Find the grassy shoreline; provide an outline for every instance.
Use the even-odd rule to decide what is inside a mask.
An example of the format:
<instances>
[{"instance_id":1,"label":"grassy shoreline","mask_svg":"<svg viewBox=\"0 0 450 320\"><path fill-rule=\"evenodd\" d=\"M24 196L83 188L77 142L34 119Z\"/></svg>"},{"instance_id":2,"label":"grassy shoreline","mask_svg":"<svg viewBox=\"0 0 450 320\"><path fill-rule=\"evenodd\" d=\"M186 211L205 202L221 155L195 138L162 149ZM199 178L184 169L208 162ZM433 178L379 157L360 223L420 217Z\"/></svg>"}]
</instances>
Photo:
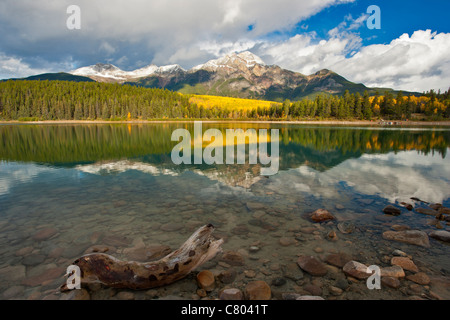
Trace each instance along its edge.
<instances>
[{"instance_id":1,"label":"grassy shoreline","mask_svg":"<svg viewBox=\"0 0 450 320\"><path fill-rule=\"evenodd\" d=\"M34 121L20 121L16 120L6 121L0 120L0 124L138 124L161 123L169 123L188 122L201 121L204 123L227 123L229 122L244 123L290 124L321 125L352 125L375 126L403 127L408 126L450 126L450 121L395 121L396 124L392 125L388 125L379 121L351 120L283 120L247 120L225 119L218 120L202 119L156 119L154 120L124 120L118 121L96 120L56 120Z\"/></svg>"}]
</instances>

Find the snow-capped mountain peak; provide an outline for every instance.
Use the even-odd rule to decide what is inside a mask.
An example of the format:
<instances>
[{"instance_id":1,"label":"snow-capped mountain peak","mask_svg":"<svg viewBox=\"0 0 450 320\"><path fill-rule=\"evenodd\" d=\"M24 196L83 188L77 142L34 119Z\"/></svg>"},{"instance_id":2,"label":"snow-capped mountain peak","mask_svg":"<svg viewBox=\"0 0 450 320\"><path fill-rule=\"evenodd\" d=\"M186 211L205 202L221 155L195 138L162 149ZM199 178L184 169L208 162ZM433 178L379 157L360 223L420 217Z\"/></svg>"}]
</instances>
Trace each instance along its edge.
<instances>
[{"instance_id":1,"label":"snow-capped mountain peak","mask_svg":"<svg viewBox=\"0 0 450 320\"><path fill-rule=\"evenodd\" d=\"M211 71L215 71L220 68L230 68L235 69L239 67L239 66L249 68L253 67L258 64L261 65L265 65L264 61L259 57L248 51L245 51L240 53L232 53L220 58L211 60L203 64L197 66L191 69L191 71L196 71L202 69Z\"/></svg>"}]
</instances>

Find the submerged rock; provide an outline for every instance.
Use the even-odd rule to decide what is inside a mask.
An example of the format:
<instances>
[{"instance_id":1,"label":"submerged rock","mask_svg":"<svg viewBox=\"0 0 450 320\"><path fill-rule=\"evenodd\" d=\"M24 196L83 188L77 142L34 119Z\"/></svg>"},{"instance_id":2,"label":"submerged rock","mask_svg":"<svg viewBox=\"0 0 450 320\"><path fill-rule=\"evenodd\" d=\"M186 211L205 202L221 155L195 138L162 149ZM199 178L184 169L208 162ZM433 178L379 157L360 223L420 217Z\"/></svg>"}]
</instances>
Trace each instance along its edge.
<instances>
[{"instance_id":1,"label":"submerged rock","mask_svg":"<svg viewBox=\"0 0 450 320\"><path fill-rule=\"evenodd\" d=\"M254 281L249 283L248 283L246 287L245 288L245 296L250 300L270 300L271 298L271 290L269 285L264 281Z\"/></svg>"},{"instance_id":2,"label":"submerged rock","mask_svg":"<svg viewBox=\"0 0 450 320\"><path fill-rule=\"evenodd\" d=\"M397 216L401 214L401 210L392 205L388 205L383 209L383 213L392 215Z\"/></svg>"},{"instance_id":3,"label":"submerged rock","mask_svg":"<svg viewBox=\"0 0 450 320\"><path fill-rule=\"evenodd\" d=\"M315 211L310 215L311 220L315 222L322 222L332 220L334 219L334 216L327 210L323 209L319 209Z\"/></svg>"},{"instance_id":4,"label":"submerged rock","mask_svg":"<svg viewBox=\"0 0 450 320\"><path fill-rule=\"evenodd\" d=\"M347 275L361 280L362 279L366 279L373 274L370 272L367 266L363 264L356 261L350 261L345 264L343 268L343 272Z\"/></svg>"},{"instance_id":5,"label":"submerged rock","mask_svg":"<svg viewBox=\"0 0 450 320\"><path fill-rule=\"evenodd\" d=\"M327 269L324 264L312 256L300 256L297 261L298 266L303 270L308 273L314 276L322 276L326 275L328 270Z\"/></svg>"},{"instance_id":6,"label":"submerged rock","mask_svg":"<svg viewBox=\"0 0 450 320\"><path fill-rule=\"evenodd\" d=\"M385 231L382 235L383 238L387 240L397 241L401 242L420 246L428 248L430 247L428 235L425 232L417 230L405 230L403 231Z\"/></svg>"},{"instance_id":7,"label":"submerged rock","mask_svg":"<svg viewBox=\"0 0 450 320\"><path fill-rule=\"evenodd\" d=\"M405 278L407 279L421 285L427 285L430 283L430 279L425 273L421 272L411 275L409 275Z\"/></svg>"},{"instance_id":8,"label":"submerged rock","mask_svg":"<svg viewBox=\"0 0 450 320\"><path fill-rule=\"evenodd\" d=\"M439 213L438 212L432 209L421 208L417 208L415 211L419 213L427 215L435 216Z\"/></svg>"},{"instance_id":9,"label":"submerged rock","mask_svg":"<svg viewBox=\"0 0 450 320\"><path fill-rule=\"evenodd\" d=\"M399 266L405 270L417 273L419 270L418 268L412 260L406 257L393 257L391 260L391 264Z\"/></svg>"},{"instance_id":10,"label":"submerged rock","mask_svg":"<svg viewBox=\"0 0 450 320\"><path fill-rule=\"evenodd\" d=\"M436 230L438 231L433 231L428 235L431 237L435 239L437 239L446 242L450 242L450 232L443 230Z\"/></svg>"}]
</instances>

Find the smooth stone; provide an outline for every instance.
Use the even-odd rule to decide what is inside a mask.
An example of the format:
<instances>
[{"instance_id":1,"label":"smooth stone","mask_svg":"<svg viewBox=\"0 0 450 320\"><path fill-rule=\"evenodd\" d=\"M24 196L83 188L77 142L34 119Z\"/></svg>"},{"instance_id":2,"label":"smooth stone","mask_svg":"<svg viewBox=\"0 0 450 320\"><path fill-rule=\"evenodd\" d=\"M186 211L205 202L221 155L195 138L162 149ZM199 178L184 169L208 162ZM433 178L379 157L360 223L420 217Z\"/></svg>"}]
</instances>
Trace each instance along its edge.
<instances>
[{"instance_id":1,"label":"smooth stone","mask_svg":"<svg viewBox=\"0 0 450 320\"><path fill-rule=\"evenodd\" d=\"M260 249L260 248L256 246L252 246L250 247L249 248L249 252L251 253L255 253L259 251Z\"/></svg>"},{"instance_id":2,"label":"smooth stone","mask_svg":"<svg viewBox=\"0 0 450 320\"><path fill-rule=\"evenodd\" d=\"M396 224L391 226L391 229L395 231L400 231L409 230L412 229L408 226L404 225L398 225Z\"/></svg>"},{"instance_id":3,"label":"smooth stone","mask_svg":"<svg viewBox=\"0 0 450 320\"><path fill-rule=\"evenodd\" d=\"M406 257L393 257L391 260L391 264L394 265L400 266L402 269L416 273L417 272L419 272L419 270L412 260Z\"/></svg>"},{"instance_id":4,"label":"smooth stone","mask_svg":"<svg viewBox=\"0 0 450 320\"><path fill-rule=\"evenodd\" d=\"M235 266L243 266L245 262L244 259L244 258L240 253L232 251L228 251L224 253L220 259L222 261L230 265Z\"/></svg>"},{"instance_id":5,"label":"smooth stone","mask_svg":"<svg viewBox=\"0 0 450 320\"><path fill-rule=\"evenodd\" d=\"M45 256L41 254L31 254L31 255L24 257L21 262L22 262L23 265L28 266L35 266L40 264L45 260Z\"/></svg>"},{"instance_id":6,"label":"smooth stone","mask_svg":"<svg viewBox=\"0 0 450 320\"><path fill-rule=\"evenodd\" d=\"M336 209L341 210L346 209L344 208L346 207L341 204L336 204L335 207Z\"/></svg>"},{"instance_id":7,"label":"smooth stone","mask_svg":"<svg viewBox=\"0 0 450 320\"><path fill-rule=\"evenodd\" d=\"M343 268L343 272L347 275L360 280L362 279L366 279L372 275L372 272L369 271L367 266L363 264L356 261L350 261L345 264Z\"/></svg>"},{"instance_id":8,"label":"smooth stone","mask_svg":"<svg viewBox=\"0 0 450 320\"><path fill-rule=\"evenodd\" d=\"M29 246L30 247L25 247L20 249L15 252L15 255L18 256L25 256L30 254L34 249L33 247Z\"/></svg>"},{"instance_id":9,"label":"smooth stone","mask_svg":"<svg viewBox=\"0 0 450 320\"><path fill-rule=\"evenodd\" d=\"M342 289L334 286L330 286L329 289L330 293L335 296L337 296L342 295L343 291Z\"/></svg>"},{"instance_id":10,"label":"smooth stone","mask_svg":"<svg viewBox=\"0 0 450 320\"><path fill-rule=\"evenodd\" d=\"M253 270L245 270L244 273L245 277L250 278L254 278L256 276L256 272Z\"/></svg>"},{"instance_id":11,"label":"smooth stone","mask_svg":"<svg viewBox=\"0 0 450 320\"><path fill-rule=\"evenodd\" d=\"M5 290L2 295L3 299L9 299L14 298L18 296L23 294L24 290L24 287L22 286L12 286Z\"/></svg>"},{"instance_id":12,"label":"smooth stone","mask_svg":"<svg viewBox=\"0 0 450 320\"><path fill-rule=\"evenodd\" d=\"M229 284L233 282L235 280L236 276L236 271L233 269L223 270L218 276L218 278L222 283L227 284Z\"/></svg>"},{"instance_id":13,"label":"smooth stone","mask_svg":"<svg viewBox=\"0 0 450 320\"><path fill-rule=\"evenodd\" d=\"M341 288L339 289L345 290L349 287L349 283L347 279L343 278L341 278L337 280L335 285L337 286L335 287Z\"/></svg>"},{"instance_id":14,"label":"smooth stone","mask_svg":"<svg viewBox=\"0 0 450 320\"><path fill-rule=\"evenodd\" d=\"M236 288L227 288L222 290L221 290L219 294L219 299L222 300L243 300L243 294L241 290Z\"/></svg>"},{"instance_id":15,"label":"smooth stone","mask_svg":"<svg viewBox=\"0 0 450 320\"><path fill-rule=\"evenodd\" d=\"M324 209L317 209L317 210L313 212L310 216L310 219L315 222L322 222L332 220L334 219L334 217L328 210Z\"/></svg>"},{"instance_id":16,"label":"smooth stone","mask_svg":"<svg viewBox=\"0 0 450 320\"><path fill-rule=\"evenodd\" d=\"M283 237L279 239L279 241L280 245L284 246L288 246L292 245L296 243L295 239L293 238L291 238Z\"/></svg>"},{"instance_id":17,"label":"smooth stone","mask_svg":"<svg viewBox=\"0 0 450 320\"><path fill-rule=\"evenodd\" d=\"M322 276L326 275L328 270L327 269L324 264L312 256L299 256L297 263L301 269L310 274L314 276Z\"/></svg>"},{"instance_id":18,"label":"smooth stone","mask_svg":"<svg viewBox=\"0 0 450 320\"><path fill-rule=\"evenodd\" d=\"M416 210L415 208L415 211L421 214L429 215L434 216L435 216L439 213L438 212L432 209L421 208L417 208Z\"/></svg>"},{"instance_id":19,"label":"smooth stone","mask_svg":"<svg viewBox=\"0 0 450 320\"><path fill-rule=\"evenodd\" d=\"M408 275L406 278L406 279L414 282L421 285L427 285L430 283L430 279L426 274L422 272L418 272L418 273L412 275Z\"/></svg>"},{"instance_id":20,"label":"smooth stone","mask_svg":"<svg viewBox=\"0 0 450 320\"><path fill-rule=\"evenodd\" d=\"M428 235L431 237L435 239L437 239L446 242L450 242L450 232L443 230L436 230L438 231L433 231Z\"/></svg>"},{"instance_id":21,"label":"smooth stone","mask_svg":"<svg viewBox=\"0 0 450 320\"><path fill-rule=\"evenodd\" d=\"M129 260L145 262L145 261L156 260L161 258L167 255L172 251L170 247L165 245L155 245L153 246L123 249L123 253L128 257Z\"/></svg>"},{"instance_id":22,"label":"smooth stone","mask_svg":"<svg viewBox=\"0 0 450 320\"><path fill-rule=\"evenodd\" d=\"M385 231L382 235L383 238L387 240L391 240L420 246L428 248L430 247L428 235L425 232L417 230L407 230L403 231Z\"/></svg>"},{"instance_id":23,"label":"smooth stone","mask_svg":"<svg viewBox=\"0 0 450 320\"><path fill-rule=\"evenodd\" d=\"M246 205L247 208L251 211L259 210L264 209L265 209L265 205L261 203L257 202L247 202Z\"/></svg>"},{"instance_id":24,"label":"smooth stone","mask_svg":"<svg viewBox=\"0 0 450 320\"><path fill-rule=\"evenodd\" d=\"M24 285L33 287L35 286L42 285L42 284L51 280L56 280L57 278L61 278L62 280L62 275L66 273L66 269L62 267L56 267L47 270L40 274L36 276L30 277L23 280L22 283Z\"/></svg>"},{"instance_id":25,"label":"smooth stone","mask_svg":"<svg viewBox=\"0 0 450 320\"><path fill-rule=\"evenodd\" d=\"M284 267L283 268L282 266L284 278L285 277L294 281L296 281L300 280L304 278L304 275L297 263L289 263Z\"/></svg>"},{"instance_id":26,"label":"smooth stone","mask_svg":"<svg viewBox=\"0 0 450 320\"><path fill-rule=\"evenodd\" d=\"M400 287L400 281L395 277L382 277L381 280L381 284L382 286L386 286L390 288L397 289Z\"/></svg>"},{"instance_id":27,"label":"smooth stone","mask_svg":"<svg viewBox=\"0 0 450 320\"><path fill-rule=\"evenodd\" d=\"M285 284L286 284L286 279L282 278L283 277L280 277L273 279L271 283L274 286L281 286Z\"/></svg>"},{"instance_id":28,"label":"smooth stone","mask_svg":"<svg viewBox=\"0 0 450 320\"><path fill-rule=\"evenodd\" d=\"M344 234L349 234L355 231L355 226L353 223L349 222L341 222L339 223L338 223L337 227L340 232Z\"/></svg>"},{"instance_id":29,"label":"smooth stone","mask_svg":"<svg viewBox=\"0 0 450 320\"><path fill-rule=\"evenodd\" d=\"M17 265L15 266L8 266L0 269L0 277L4 282L4 279L8 279L7 280L12 282L16 282L26 277L26 267L23 265Z\"/></svg>"},{"instance_id":30,"label":"smooth stone","mask_svg":"<svg viewBox=\"0 0 450 320\"><path fill-rule=\"evenodd\" d=\"M401 210L398 208L392 205L387 205L383 210L384 213L387 214L397 216L401 214Z\"/></svg>"},{"instance_id":31,"label":"smooth stone","mask_svg":"<svg viewBox=\"0 0 450 320\"><path fill-rule=\"evenodd\" d=\"M329 254L325 259L325 262L331 265L341 268L348 262L352 260L352 257L345 253L337 253L333 254Z\"/></svg>"},{"instance_id":32,"label":"smooth stone","mask_svg":"<svg viewBox=\"0 0 450 320\"><path fill-rule=\"evenodd\" d=\"M270 300L271 298L271 290L269 285L264 281L259 280L261 281L254 281L247 284L245 288L245 296L250 300Z\"/></svg>"},{"instance_id":33,"label":"smooth stone","mask_svg":"<svg viewBox=\"0 0 450 320\"><path fill-rule=\"evenodd\" d=\"M390 277L401 278L405 277L405 274L403 268L397 265L392 265L394 266L383 268L381 268L381 277Z\"/></svg>"},{"instance_id":34,"label":"smooth stone","mask_svg":"<svg viewBox=\"0 0 450 320\"><path fill-rule=\"evenodd\" d=\"M197 274L197 282L200 288L201 288L208 292L208 291L212 291L215 287L215 279L214 275L211 271L207 270L203 270Z\"/></svg>"},{"instance_id":35,"label":"smooth stone","mask_svg":"<svg viewBox=\"0 0 450 320\"><path fill-rule=\"evenodd\" d=\"M304 286L304 290L311 294L311 295L316 296L320 296L322 293L322 288L320 286L310 283Z\"/></svg>"},{"instance_id":36,"label":"smooth stone","mask_svg":"<svg viewBox=\"0 0 450 320\"><path fill-rule=\"evenodd\" d=\"M45 228L40 230L33 235L33 239L37 241L43 241L48 239L53 236L58 232L56 229L52 228Z\"/></svg>"}]
</instances>

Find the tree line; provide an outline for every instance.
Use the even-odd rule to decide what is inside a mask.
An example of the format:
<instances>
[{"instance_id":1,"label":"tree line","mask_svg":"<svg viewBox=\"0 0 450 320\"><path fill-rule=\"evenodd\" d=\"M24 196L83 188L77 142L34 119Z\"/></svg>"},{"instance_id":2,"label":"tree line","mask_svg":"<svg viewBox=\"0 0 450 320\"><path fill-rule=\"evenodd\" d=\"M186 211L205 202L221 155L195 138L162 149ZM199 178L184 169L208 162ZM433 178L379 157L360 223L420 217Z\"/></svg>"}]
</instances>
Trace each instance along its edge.
<instances>
[{"instance_id":1,"label":"tree line","mask_svg":"<svg viewBox=\"0 0 450 320\"><path fill-rule=\"evenodd\" d=\"M189 96L163 89L144 88L126 85L90 82L48 81L0 81L0 118L4 120L120 120L143 119L252 119L275 120L328 119L357 119L362 120L381 119L409 119L420 116L435 120L450 119L450 89L443 93L431 90L418 97L399 92L395 95L391 92L369 96L368 92L351 94L347 90L342 96L318 95L314 98L292 102L287 100L282 103L273 103L268 106L260 106L252 108L211 106L198 105Z\"/></svg>"}]
</instances>

